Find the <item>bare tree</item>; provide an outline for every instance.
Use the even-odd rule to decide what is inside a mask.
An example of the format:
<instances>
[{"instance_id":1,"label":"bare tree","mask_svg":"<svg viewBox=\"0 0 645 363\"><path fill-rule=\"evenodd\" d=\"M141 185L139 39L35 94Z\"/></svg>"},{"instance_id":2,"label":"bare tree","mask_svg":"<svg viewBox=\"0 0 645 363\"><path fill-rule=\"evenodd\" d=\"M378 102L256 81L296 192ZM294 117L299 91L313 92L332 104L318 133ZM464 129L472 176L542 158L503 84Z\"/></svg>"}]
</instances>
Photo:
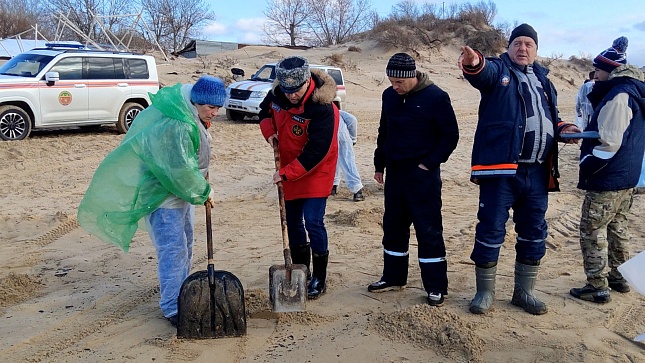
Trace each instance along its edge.
<instances>
[{"instance_id":1,"label":"bare tree","mask_svg":"<svg viewBox=\"0 0 645 363\"><path fill-rule=\"evenodd\" d=\"M194 37L199 34L199 29L209 21L215 19L215 15L206 4L204 0L141 0L144 10L144 18L150 26L156 41L164 47L175 51L179 50L187 44L191 37Z\"/></svg>"},{"instance_id":2,"label":"bare tree","mask_svg":"<svg viewBox=\"0 0 645 363\"><path fill-rule=\"evenodd\" d=\"M391 13L391 18L401 21L415 21L420 18L421 13L419 7L415 1L411 0L405 0L393 5Z\"/></svg>"},{"instance_id":3,"label":"bare tree","mask_svg":"<svg viewBox=\"0 0 645 363\"><path fill-rule=\"evenodd\" d=\"M2 0L0 3L0 38L4 38L13 36L31 29L31 26L37 24L39 17L43 12L41 2L38 0Z\"/></svg>"},{"instance_id":4,"label":"bare tree","mask_svg":"<svg viewBox=\"0 0 645 363\"><path fill-rule=\"evenodd\" d=\"M459 15L460 20L470 22L470 23L479 25L484 24L489 26L493 25L493 20L497 14L497 8L494 2L490 1L480 1L475 4L468 3L462 4Z\"/></svg>"},{"instance_id":5,"label":"bare tree","mask_svg":"<svg viewBox=\"0 0 645 363\"><path fill-rule=\"evenodd\" d=\"M45 0L50 13L54 14L61 13L77 28L84 34L94 40L102 42L106 41L106 35L102 29L101 24L105 26L107 30L115 33L119 32L122 28L127 26L122 18L117 17L116 15L132 12L133 7L131 1L125 0ZM81 40L77 33L71 32L61 34L64 38ZM102 16L99 21L98 16Z\"/></svg>"},{"instance_id":6,"label":"bare tree","mask_svg":"<svg viewBox=\"0 0 645 363\"><path fill-rule=\"evenodd\" d=\"M432 3L424 3L421 12L421 17L427 19L440 19L444 16L444 12L445 4L443 4L440 8L438 4Z\"/></svg>"},{"instance_id":7,"label":"bare tree","mask_svg":"<svg viewBox=\"0 0 645 363\"><path fill-rule=\"evenodd\" d=\"M170 33L169 27L165 20L166 14L172 12L171 2L167 0L141 0L141 3L144 9L145 19L151 30L153 39L147 39L150 41L156 41L161 44L169 35Z\"/></svg>"},{"instance_id":8,"label":"bare tree","mask_svg":"<svg viewBox=\"0 0 645 363\"><path fill-rule=\"evenodd\" d=\"M264 15L268 18L263 29L270 43L281 44L284 35L288 36L290 45L295 46L298 39L300 39L304 31L303 29L307 15L307 4L306 0L267 0L267 7L264 11Z\"/></svg>"},{"instance_id":9,"label":"bare tree","mask_svg":"<svg viewBox=\"0 0 645 363\"><path fill-rule=\"evenodd\" d=\"M307 25L313 34L310 42L318 45L325 46L342 43L348 41L355 35L367 29L372 22L373 16L371 9L371 4L369 0L308 0L308 10Z\"/></svg>"}]
</instances>

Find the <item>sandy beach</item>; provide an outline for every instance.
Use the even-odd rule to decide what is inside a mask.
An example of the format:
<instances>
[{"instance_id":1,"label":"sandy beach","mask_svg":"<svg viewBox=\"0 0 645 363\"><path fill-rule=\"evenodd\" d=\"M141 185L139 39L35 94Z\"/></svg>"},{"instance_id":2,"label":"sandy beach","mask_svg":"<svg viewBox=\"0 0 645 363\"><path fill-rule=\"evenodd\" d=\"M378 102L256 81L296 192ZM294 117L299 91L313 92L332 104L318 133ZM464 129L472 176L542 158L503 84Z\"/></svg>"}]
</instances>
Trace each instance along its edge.
<instances>
[{"instance_id":1,"label":"sandy beach","mask_svg":"<svg viewBox=\"0 0 645 363\"><path fill-rule=\"evenodd\" d=\"M328 201L326 220L330 246L328 290L320 299L308 302L306 312L273 314L268 301L268 267L282 263L282 242L276 188L270 180L274 169L272 149L262 138L257 121L231 122L222 110L210 130L214 138L210 175L217 196L213 220L216 269L230 271L242 281L246 296L248 335L238 338L192 341L176 339L176 330L164 319L159 308L156 254L146 231L138 231L127 254L87 233L76 222L76 209L99 163L124 138L111 126L92 131L75 129L38 131L22 142L0 142L1 195L0 226L0 362L372 362L645 362L645 345L631 340L645 330L645 298L634 291L626 294L612 293L612 301L602 306L570 297L569 288L582 286L585 281L578 238L578 228L583 192L576 189L578 146L560 144L561 192L549 194L547 253L537 282L537 294L550 307L547 315L533 316L510 304L512 294L515 233L510 222L499 262L495 307L488 315L472 315L467 307L475 292L474 266L469 257L474 239L479 188L469 181L470 156L480 94L465 81L456 65L458 46L445 46L440 53L423 53L417 68L430 74L431 79L450 94L458 118L461 136L457 149L442 167L444 236L447 248L449 293L442 308L427 306L416 259L416 242L412 236L409 281L405 291L370 294L365 287L380 277L382 266L381 225L383 210L383 187L374 181L373 152L376 144L381 92L389 85L384 71L388 59L397 49L381 49L368 42L356 44L363 52L349 52L346 46L303 50L263 47L248 47L199 59L174 59L169 63L159 60L158 70L163 84L194 82L202 72L228 78L230 63L245 70L248 76L265 63L298 53L313 63L326 63L330 54L342 54L347 90L347 110L359 118L356 160L364 185L365 202L354 202L344 183ZM589 69L576 69L563 60L552 63L550 77L558 89L561 118L573 122L575 95ZM630 217L631 255L645 249L645 195L636 195ZM203 208L197 207L194 271L206 269L206 240Z\"/></svg>"}]
</instances>

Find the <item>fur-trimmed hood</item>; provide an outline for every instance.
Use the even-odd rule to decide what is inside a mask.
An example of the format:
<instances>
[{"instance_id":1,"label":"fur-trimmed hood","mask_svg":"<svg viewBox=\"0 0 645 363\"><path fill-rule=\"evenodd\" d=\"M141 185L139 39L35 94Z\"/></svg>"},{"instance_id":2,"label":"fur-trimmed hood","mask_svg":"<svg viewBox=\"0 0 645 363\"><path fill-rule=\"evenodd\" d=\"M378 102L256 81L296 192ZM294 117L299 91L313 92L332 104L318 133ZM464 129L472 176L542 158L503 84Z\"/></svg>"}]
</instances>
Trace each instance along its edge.
<instances>
[{"instance_id":1,"label":"fur-trimmed hood","mask_svg":"<svg viewBox=\"0 0 645 363\"><path fill-rule=\"evenodd\" d=\"M322 70L314 68L310 68L311 74L311 78L315 85L315 89L311 97L312 102L323 104L328 104L332 102L336 96L336 84L333 78L326 72ZM274 80L272 91L276 95L280 95L284 98L284 92L280 89L278 80Z\"/></svg>"}]
</instances>

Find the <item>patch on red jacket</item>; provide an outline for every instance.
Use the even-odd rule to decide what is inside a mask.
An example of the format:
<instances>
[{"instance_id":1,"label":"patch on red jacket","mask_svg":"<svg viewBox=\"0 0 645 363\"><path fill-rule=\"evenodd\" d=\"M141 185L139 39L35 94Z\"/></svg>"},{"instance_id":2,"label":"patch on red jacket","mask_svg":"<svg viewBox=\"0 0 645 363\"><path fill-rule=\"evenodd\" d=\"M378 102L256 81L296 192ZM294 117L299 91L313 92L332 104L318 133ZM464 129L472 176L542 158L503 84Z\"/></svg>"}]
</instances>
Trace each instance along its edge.
<instances>
[{"instance_id":1,"label":"patch on red jacket","mask_svg":"<svg viewBox=\"0 0 645 363\"><path fill-rule=\"evenodd\" d=\"M295 115L291 117L293 118L292 119L297 122L303 124L307 121L306 119L300 116L296 115Z\"/></svg>"},{"instance_id":2,"label":"patch on red jacket","mask_svg":"<svg viewBox=\"0 0 645 363\"><path fill-rule=\"evenodd\" d=\"M303 135L304 131L299 125L294 125L292 128L292 133L296 136L301 136Z\"/></svg>"},{"instance_id":3,"label":"patch on red jacket","mask_svg":"<svg viewBox=\"0 0 645 363\"><path fill-rule=\"evenodd\" d=\"M271 106L275 111L280 112L281 110L280 106L279 106L274 103L272 103Z\"/></svg>"}]
</instances>

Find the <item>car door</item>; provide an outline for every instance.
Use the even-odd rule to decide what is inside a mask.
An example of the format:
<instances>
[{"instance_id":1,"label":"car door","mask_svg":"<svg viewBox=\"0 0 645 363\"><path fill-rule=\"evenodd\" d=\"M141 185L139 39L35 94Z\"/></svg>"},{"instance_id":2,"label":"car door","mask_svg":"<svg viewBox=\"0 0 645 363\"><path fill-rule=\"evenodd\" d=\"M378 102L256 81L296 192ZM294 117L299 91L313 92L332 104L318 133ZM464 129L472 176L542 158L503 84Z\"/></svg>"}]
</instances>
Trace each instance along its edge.
<instances>
[{"instance_id":1,"label":"car door","mask_svg":"<svg viewBox=\"0 0 645 363\"><path fill-rule=\"evenodd\" d=\"M334 102L336 102L339 109L345 109L346 93L346 85L345 87L342 71L339 69L328 68L327 73L333 78L336 83L336 96Z\"/></svg>"},{"instance_id":2,"label":"car door","mask_svg":"<svg viewBox=\"0 0 645 363\"><path fill-rule=\"evenodd\" d=\"M88 91L87 82L83 76L83 56L75 56L59 59L47 72L58 72L60 77L56 84L40 87L40 106L42 117L42 125L48 125L61 124L82 122L88 120Z\"/></svg>"},{"instance_id":3,"label":"car door","mask_svg":"<svg viewBox=\"0 0 645 363\"><path fill-rule=\"evenodd\" d=\"M132 89L124 73L123 58L111 57L88 57L88 75L89 97L89 105L88 116L91 121L108 121L113 122L117 120L119 111L123 104L129 97Z\"/></svg>"}]
</instances>

